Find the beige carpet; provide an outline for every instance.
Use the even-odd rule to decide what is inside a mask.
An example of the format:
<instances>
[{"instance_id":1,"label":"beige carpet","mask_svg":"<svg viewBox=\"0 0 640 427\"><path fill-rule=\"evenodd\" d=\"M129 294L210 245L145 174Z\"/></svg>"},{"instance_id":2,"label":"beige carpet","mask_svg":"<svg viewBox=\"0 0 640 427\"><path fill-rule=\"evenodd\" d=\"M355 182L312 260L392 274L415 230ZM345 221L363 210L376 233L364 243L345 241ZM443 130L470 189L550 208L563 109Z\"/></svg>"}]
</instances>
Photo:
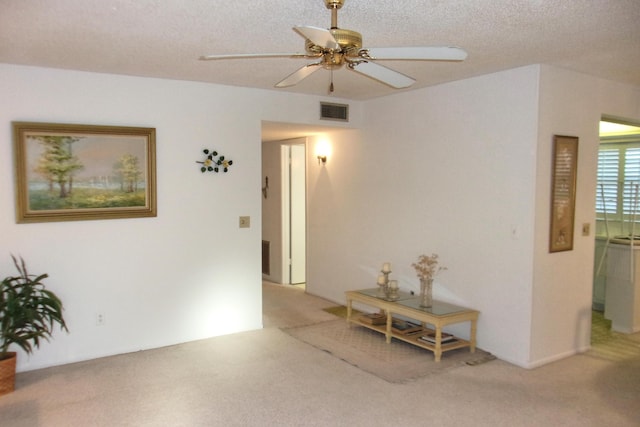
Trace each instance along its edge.
<instances>
[{"instance_id":1,"label":"beige carpet","mask_svg":"<svg viewBox=\"0 0 640 427\"><path fill-rule=\"evenodd\" d=\"M19 373L16 392L0 397L0 427L208 427L212 426L237 427L357 427L419 426L440 427L539 427L543 426L582 427L640 427L640 358L617 361L592 356L591 352L566 358L535 369L523 369L499 359L474 366L467 365L399 384L385 381L287 334L280 328L292 328L339 319L321 309L338 304L284 286L265 284L263 293L265 328L167 347ZM385 341L378 335L377 343Z\"/></svg>"},{"instance_id":2,"label":"beige carpet","mask_svg":"<svg viewBox=\"0 0 640 427\"><path fill-rule=\"evenodd\" d=\"M470 353L468 348L453 350L444 353L440 362L435 362L432 352L395 339L390 344L386 343L384 335L366 328L355 325L348 325L344 319L338 319L305 326L282 329L287 333L294 337L380 378L393 383L401 383L436 373L467 365L475 365L495 359L491 354L478 349L474 353Z\"/></svg>"}]
</instances>

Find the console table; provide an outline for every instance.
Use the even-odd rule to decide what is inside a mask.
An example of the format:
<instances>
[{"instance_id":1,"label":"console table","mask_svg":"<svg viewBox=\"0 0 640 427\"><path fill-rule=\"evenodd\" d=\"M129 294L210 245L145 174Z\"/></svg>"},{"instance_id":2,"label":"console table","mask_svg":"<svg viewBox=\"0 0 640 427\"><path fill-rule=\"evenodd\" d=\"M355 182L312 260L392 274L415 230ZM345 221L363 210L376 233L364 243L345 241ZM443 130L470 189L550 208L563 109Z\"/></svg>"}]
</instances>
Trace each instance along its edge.
<instances>
[{"instance_id":1,"label":"console table","mask_svg":"<svg viewBox=\"0 0 640 427\"><path fill-rule=\"evenodd\" d=\"M347 321L385 334L387 343L391 342L392 337L423 348L432 351L436 362L440 361L443 352L469 346L471 353L475 352L478 311L435 300L432 307L426 308L420 307L419 298L406 292L400 291L397 299L393 300L378 296L379 288L350 291L346 291L347 309ZM352 317L352 305L354 301L379 309L386 317L386 323L378 325L368 323L360 317ZM442 342L443 333L442 329L445 325L470 321L470 337L468 341L457 337L451 342ZM394 314L419 321L422 329L409 333L403 333L393 330L392 326ZM435 334L435 340L433 344L419 338L429 334ZM433 329L427 326L431 325Z\"/></svg>"}]
</instances>

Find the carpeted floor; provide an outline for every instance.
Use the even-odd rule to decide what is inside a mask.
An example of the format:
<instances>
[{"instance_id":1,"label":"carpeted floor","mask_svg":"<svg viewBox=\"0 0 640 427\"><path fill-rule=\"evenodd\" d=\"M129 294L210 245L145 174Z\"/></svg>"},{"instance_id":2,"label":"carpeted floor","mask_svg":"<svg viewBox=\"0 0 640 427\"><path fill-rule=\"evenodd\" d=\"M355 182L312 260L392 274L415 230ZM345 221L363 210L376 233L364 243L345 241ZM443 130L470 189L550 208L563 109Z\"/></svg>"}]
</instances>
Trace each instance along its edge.
<instances>
[{"instance_id":1,"label":"carpeted floor","mask_svg":"<svg viewBox=\"0 0 640 427\"><path fill-rule=\"evenodd\" d=\"M293 328L286 328L282 330L294 337L380 378L393 383L401 383L466 365L476 365L496 359L493 355L478 349L473 354L466 348L448 351L444 353L440 362L435 362L433 352L398 340L393 339L391 343L386 343L384 335L361 326L347 324L345 320L341 318L334 320Z\"/></svg>"},{"instance_id":2,"label":"carpeted floor","mask_svg":"<svg viewBox=\"0 0 640 427\"><path fill-rule=\"evenodd\" d=\"M580 427L595 426L636 427L640 425L640 357L618 361L593 356L591 352L573 356L530 370L523 369L498 359L475 366L468 365L402 383L385 381L285 333L283 329L336 320L345 321L321 309L338 304L290 288L266 283L263 295L265 328L162 348L142 351L18 374L16 392L0 397L0 427L56 427L79 426L111 427L140 426L228 426L233 427L294 426L299 427L352 426L488 426L530 427L547 426Z\"/></svg>"}]
</instances>

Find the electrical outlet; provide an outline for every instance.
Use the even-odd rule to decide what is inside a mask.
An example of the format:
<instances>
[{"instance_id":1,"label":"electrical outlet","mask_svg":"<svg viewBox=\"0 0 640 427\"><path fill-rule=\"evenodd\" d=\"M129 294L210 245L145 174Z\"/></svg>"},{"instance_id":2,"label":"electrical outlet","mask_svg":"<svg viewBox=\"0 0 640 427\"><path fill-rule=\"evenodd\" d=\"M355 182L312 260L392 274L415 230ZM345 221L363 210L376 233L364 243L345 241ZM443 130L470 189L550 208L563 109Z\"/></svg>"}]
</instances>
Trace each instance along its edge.
<instances>
[{"instance_id":1,"label":"electrical outlet","mask_svg":"<svg viewBox=\"0 0 640 427\"><path fill-rule=\"evenodd\" d=\"M105 323L105 316L103 313L99 313L97 314L96 315L96 326L103 326Z\"/></svg>"},{"instance_id":2,"label":"electrical outlet","mask_svg":"<svg viewBox=\"0 0 640 427\"><path fill-rule=\"evenodd\" d=\"M239 219L239 228L250 228L250 216L240 216Z\"/></svg>"}]
</instances>

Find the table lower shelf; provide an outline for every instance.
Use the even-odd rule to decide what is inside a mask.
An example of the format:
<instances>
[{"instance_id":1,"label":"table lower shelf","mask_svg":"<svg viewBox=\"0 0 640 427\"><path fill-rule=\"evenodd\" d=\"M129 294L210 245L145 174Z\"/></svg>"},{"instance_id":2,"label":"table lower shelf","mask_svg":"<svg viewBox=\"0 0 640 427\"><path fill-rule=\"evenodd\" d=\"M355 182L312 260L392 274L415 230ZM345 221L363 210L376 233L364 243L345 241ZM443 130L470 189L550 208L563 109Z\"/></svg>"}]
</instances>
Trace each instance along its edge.
<instances>
[{"instance_id":1,"label":"table lower shelf","mask_svg":"<svg viewBox=\"0 0 640 427\"><path fill-rule=\"evenodd\" d=\"M433 352L436 357L436 360L439 360L437 349L437 345L420 339L420 337L431 333L435 333L435 329L424 328L418 332L411 332L404 334L392 330L390 336L391 337L428 350ZM443 352L471 346L469 341L454 336L455 341L451 342L441 342L441 352ZM358 318L353 318L348 320L350 323L376 331L386 336L387 335L386 324L375 325L363 322Z\"/></svg>"}]
</instances>

